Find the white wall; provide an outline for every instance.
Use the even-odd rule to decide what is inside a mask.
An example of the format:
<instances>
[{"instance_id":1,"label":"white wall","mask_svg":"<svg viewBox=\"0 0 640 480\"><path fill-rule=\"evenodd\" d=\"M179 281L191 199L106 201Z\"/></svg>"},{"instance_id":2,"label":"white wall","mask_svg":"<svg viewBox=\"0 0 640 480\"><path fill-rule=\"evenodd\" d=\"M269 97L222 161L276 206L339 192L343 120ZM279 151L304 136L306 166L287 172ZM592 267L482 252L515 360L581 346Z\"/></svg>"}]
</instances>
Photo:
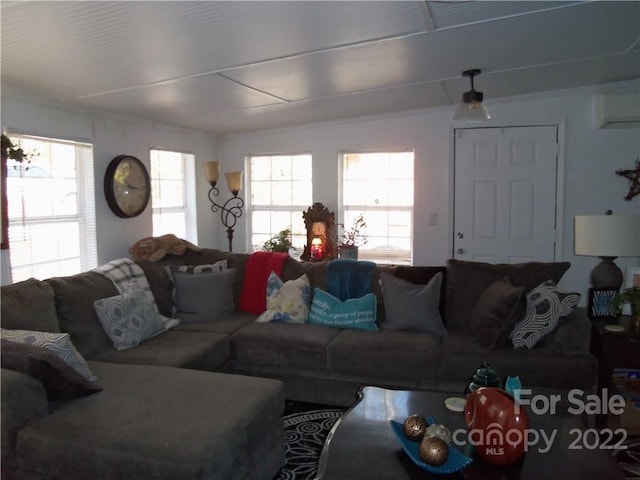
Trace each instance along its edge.
<instances>
[{"instance_id":1,"label":"white wall","mask_svg":"<svg viewBox=\"0 0 640 480\"><path fill-rule=\"evenodd\" d=\"M221 160L228 171L244 167L244 159L248 154L270 153L311 152L313 156L314 201L323 202L332 212L338 209L338 153L343 150L411 148L415 150L415 204L414 265L442 265L452 254L452 117L455 107L409 112L250 134L226 136L221 139ZM619 168L632 168L640 152L640 128L596 130L594 119L594 100L596 92L620 90L640 92L639 84L635 82L512 99L486 102L492 116L491 125L558 124L564 132L564 197L561 202L561 231L560 260L570 261L572 266L563 279L562 286L582 293L584 303L589 285L588 274L599 260L595 258L573 256L573 217L579 214L601 214L610 209L617 214L640 214L640 195L629 201L622 200L628 190L628 182L614 173ZM233 245L247 245L246 228L239 228ZM621 268L639 265L636 258L621 258L617 262ZM437 212L439 219L438 225L429 225L429 215Z\"/></svg>"},{"instance_id":2,"label":"white wall","mask_svg":"<svg viewBox=\"0 0 640 480\"><path fill-rule=\"evenodd\" d=\"M1 110L2 127L17 132L71 140L90 142L94 145L94 159L98 261L99 265L115 258L126 256L131 245L141 238L152 235L152 216L151 205L138 217L127 219L118 218L109 208L106 202L103 189L103 177L108 164L116 155L125 154L136 156L149 168L149 151L152 146L195 153L197 163L217 158L217 139L213 135L160 126L147 121L132 119L111 117L104 114L84 110L67 108L3 88ZM198 238L193 240L204 246L214 246L217 225L212 222L208 205L207 192L208 185L201 174L202 168L196 164L196 197L198 204ZM1 259L2 283L8 283L8 250L4 250Z\"/></svg>"}]
</instances>

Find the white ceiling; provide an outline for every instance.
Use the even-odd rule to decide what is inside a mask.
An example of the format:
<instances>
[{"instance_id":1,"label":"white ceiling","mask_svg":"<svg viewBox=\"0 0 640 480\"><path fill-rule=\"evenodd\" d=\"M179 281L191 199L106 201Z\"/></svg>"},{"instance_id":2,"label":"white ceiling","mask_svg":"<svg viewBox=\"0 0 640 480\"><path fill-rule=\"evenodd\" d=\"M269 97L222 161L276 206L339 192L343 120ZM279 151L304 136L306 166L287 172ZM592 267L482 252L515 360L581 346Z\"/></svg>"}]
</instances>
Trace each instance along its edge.
<instances>
[{"instance_id":1,"label":"white ceiling","mask_svg":"<svg viewBox=\"0 0 640 480\"><path fill-rule=\"evenodd\" d=\"M1 84L70 105L88 107L217 134L249 131L417 108L457 104L470 83L460 75L463 70L479 67L483 72L475 81L476 89L484 92L488 106L491 99L640 78L640 1L609 1L568 2L548 1L224 1L1 1Z\"/></svg>"}]
</instances>

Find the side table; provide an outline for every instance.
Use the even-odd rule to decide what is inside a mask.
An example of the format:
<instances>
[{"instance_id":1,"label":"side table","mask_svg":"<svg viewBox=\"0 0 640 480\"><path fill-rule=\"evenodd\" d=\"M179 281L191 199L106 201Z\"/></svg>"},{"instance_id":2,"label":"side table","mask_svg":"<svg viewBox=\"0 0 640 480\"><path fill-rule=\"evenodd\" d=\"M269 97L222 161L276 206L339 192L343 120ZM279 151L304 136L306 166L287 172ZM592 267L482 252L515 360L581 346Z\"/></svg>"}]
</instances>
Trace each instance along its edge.
<instances>
[{"instance_id":1,"label":"side table","mask_svg":"<svg viewBox=\"0 0 640 480\"><path fill-rule=\"evenodd\" d=\"M623 317L616 323L592 319L591 351L599 361L598 386L599 391L606 387L611 394L612 384L612 375L615 368L640 368L640 331L630 326L630 317ZM606 426L607 415L599 415L596 424L600 427ZM621 331L611 331L605 328L608 325L619 325L625 329Z\"/></svg>"}]
</instances>

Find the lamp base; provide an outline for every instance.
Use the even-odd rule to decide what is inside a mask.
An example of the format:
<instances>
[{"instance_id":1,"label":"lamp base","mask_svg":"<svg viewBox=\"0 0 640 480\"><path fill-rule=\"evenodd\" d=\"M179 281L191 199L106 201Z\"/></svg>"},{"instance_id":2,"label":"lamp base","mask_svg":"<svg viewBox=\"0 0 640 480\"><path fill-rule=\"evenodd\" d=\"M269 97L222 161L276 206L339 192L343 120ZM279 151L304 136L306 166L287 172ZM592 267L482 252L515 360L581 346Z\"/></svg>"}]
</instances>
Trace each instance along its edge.
<instances>
[{"instance_id":1,"label":"lamp base","mask_svg":"<svg viewBox=\"0 0 640 480\"><path fill-rule=\"evenodd\" d=\"M601 257L601 262L592 269L590 276L591 285L595 288L609 288L619 290L623 283L623 274L619 267L614 262L615 257Z\"/></svg>"}]
</instances>

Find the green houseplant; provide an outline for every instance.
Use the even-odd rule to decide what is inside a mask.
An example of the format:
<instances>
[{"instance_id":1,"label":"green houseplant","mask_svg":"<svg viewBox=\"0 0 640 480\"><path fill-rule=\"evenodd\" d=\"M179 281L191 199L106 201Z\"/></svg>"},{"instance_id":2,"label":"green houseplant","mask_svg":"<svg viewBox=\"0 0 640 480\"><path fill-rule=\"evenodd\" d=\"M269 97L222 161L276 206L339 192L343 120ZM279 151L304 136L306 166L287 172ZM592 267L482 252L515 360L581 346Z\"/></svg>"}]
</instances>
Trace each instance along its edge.
<instances>
[{"instance_id":1,"label":"green houseplant","mask_svg":"<svg viewBox=\"0 0 640 480\"><path fill-rule=\"evenodd\" d=\"M275 235L269 240L263 244L263 248L267 251L278 252L282 252L287 253L292 248L291 235L291 229L284 229Z\"/></svg>"},{"instance_id":2,"label":"green houseplant","mask_svg":"<svg viewBox=\"0 0 640 480\"><path fill-rule=\"evenodd\" d=\"M624 304L629 303L631 308L631 319L633 324L636 328L640 328L640 287L634 286L625 289L615 295L612 301L612 305L614 316L619 317L622 312L622 308Z\"/></svg>"}]
</instances>

